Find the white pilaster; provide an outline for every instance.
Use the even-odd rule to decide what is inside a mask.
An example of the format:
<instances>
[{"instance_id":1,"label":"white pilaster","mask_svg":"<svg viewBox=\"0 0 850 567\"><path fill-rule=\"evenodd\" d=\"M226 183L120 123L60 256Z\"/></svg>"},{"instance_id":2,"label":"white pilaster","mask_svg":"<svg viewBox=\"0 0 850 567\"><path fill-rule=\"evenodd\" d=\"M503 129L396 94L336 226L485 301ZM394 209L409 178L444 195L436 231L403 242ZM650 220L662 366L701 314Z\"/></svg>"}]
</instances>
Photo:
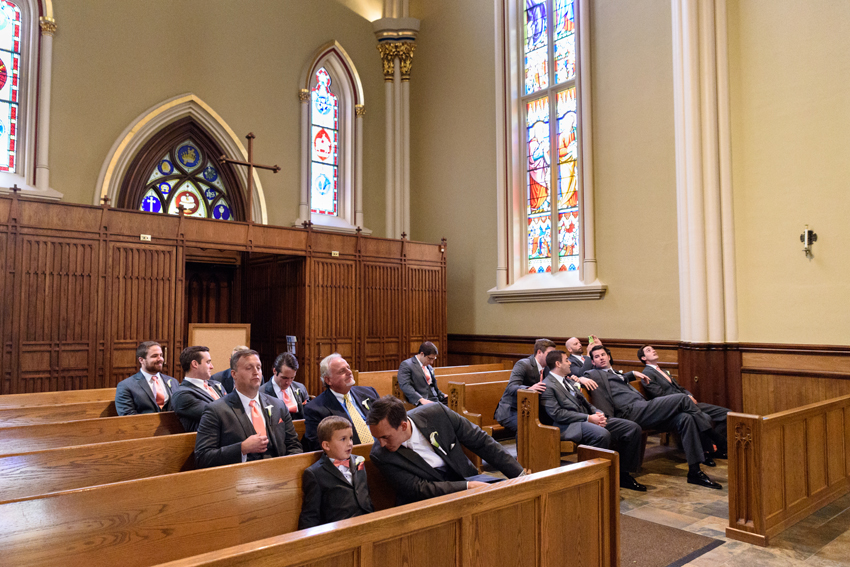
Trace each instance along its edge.
<instances>
[{"instance_id":1,"label":"white pilaster","mask_svg":"<svg viewBox=\"0 0 850 567\"><path fill-rule=\"evenodd\" d=\"M299 209L299 217L295 224L299 224L305 221L309 221L311 217L310 210L310 188L309 169L310 159L309 136L301 136L301 187ZM310 120L310 93L309 89L301 89L299 93L301 113L301 132L309 132Z\"/></svg>"},{"instance_id":2,"label":"white pilaster","mask_svg":"<svg viewBox=\"0 0 850 567\"><path fill-rule=\"evenodd\" d=\"M41 60L39 78L39 87L40 91L38 109L38 142L36 160L36 188L40 190L49 190L49 149L50 127L50 111L52 68L52 50L53 36L56 30L56 23L51 19L41 18L40 24L41 30L41 51L40 56Z\"/></svg>"},{"instance_id":3,"label":"white pilaster","mask_svg":"<svg viewBox=\"0 0 850 567\"><path fill-rule=\"evenodd\" d=\"M355 110L356 151L355 176L355 225L359 227L364 227L363 208L363 178L362 174L363 136L363 116L365 113L365 107L359 104Z\"/></svg>"}]
</instances>

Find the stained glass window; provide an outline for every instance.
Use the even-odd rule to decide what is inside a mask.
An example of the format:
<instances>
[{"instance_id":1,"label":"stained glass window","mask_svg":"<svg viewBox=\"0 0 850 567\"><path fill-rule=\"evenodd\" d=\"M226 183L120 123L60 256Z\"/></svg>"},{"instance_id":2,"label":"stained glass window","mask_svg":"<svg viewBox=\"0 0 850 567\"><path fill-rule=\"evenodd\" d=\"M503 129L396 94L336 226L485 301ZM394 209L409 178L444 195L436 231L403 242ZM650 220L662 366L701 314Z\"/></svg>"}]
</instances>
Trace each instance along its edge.
<instances>
[{"instance_id":1,"label":"stained glass window","mask_svg":"<svg viewBox=\"0 0 850 567\"><path fill-rule=\"evenodd\" d=\"M315 85L311 91L311 160L310 169L311 191L311 212L333 216L338 216L339 166L339 101L332 89L332 79L327 70L322 66L315 74Z\"/></svg>"},{"instance_id":2,"label":"stained glass window","mask_svg":"<svg viewBox=\"0 0 850 567\"><path fill-rule=\"evenodd\" d=\"M19 91L21 82L20 70L21 66L21 11L16 5L7 0L0 0L0 171L15 171L17 162L19 130L18 120L20 99Z\"/></svg>"},{"instance_id":3,"label":"stained glass window","mask_svg":"<svg viewBox=\"0 0 850 567\"><path fill-rule=\"evenodd\" d=\"M147 176L146 190L139 206L140 210L153 213L179 214L179 206L183 207L185 215L202 218L211 218L221 220L230 220L233 215L231 207L227 198L228 190L221 176L215 156L207 156L196 141L188 137L163 153Z\"/></svg>"},{"instance_id":4,"label":"stained glass window","mask_svg":"<svg viewBox=\"0 0 850 567\"><path fill-rule=\"evenodd\" d=\"M526 214L527 222L527 273L545 273L554 271L578 271L580 263L580 224L578 178L578 166L577 65L574 0L524 0L523 18L524 32L523 62L525 74L523 105L525 132L525 165L527 200ZM552 167L551 156L556 156L556 165Z\"/></svg>"}]
</instances>

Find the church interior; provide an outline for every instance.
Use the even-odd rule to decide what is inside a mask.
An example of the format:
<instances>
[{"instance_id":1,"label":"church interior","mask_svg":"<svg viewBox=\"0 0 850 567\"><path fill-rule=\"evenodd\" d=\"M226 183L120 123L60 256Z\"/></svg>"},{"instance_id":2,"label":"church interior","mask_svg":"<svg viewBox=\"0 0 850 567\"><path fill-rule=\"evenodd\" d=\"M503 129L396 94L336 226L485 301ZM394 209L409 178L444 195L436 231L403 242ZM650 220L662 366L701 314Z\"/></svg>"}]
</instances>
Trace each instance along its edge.
<instances>
[{"instance_id":1,"label":"church interior","mask_svg":"<svg viewBox=\"0 0 850 567\"><path fill-rule=\"evenodd\" d=\"M500 509L482 492L462 506L425 507L409 517L383 508L373 522L345 523L336 540L333 531L263 532L247 507L211 521L228 546L210 548L186 536L181 553L141 564L208 565L556 565L566 552L580 565L781 565L827 567L850 564L850 256L834 245L850 241L850 159L850 3L843 0L196 0L0 0L0 337L0 465L22 485L36 482L17 455L60 450L38 441L67 404L96 403L70 393L111 389L139 369L135 350L142 340L162 343L168 375L182 378L178 354L191 344L192 325L250 325L250 342L267 370L288 347L301 359L297 377L315 397L323 388L319 362L335 351L347 359L358 381L395 380L396 368L427 340L439 348L434 368L479 365L506 382L514 364L530 356L537 338L603 342L617 371L643 371L636 349L653 344L663 368L697 398L729 409L728 457L706 472L724 487L718 492L685 485L687 465L673 435L649 435L638 480L651 487L645 494L616 489L614 460L547 439L557 465L528 466L547 427L531 418L532 433L496 436L491 405L475 412L475 379L451 391L449 406L491 432L540 484L516 483ZM43 513L39 529L0 537L22 564L52 564L33 534L50 537L63 527L95 520L66 511L86 496L55 487L26 497L0 496L2 523ZM265 463L256 498L279 488L291 496L301 474ZM109 518L109 502L132 507L132 485L113 482L92 507ZM176 516L128 529L127 542L165 538ZM111 547L121 535L80 531L61 545ZM580 542L557 543L555 510L565 510ZM22 420L25 396L52 396L32 422ZM222 474L215 481L237 485L234 494L250 502L249 478ZM81 556L70 564L97 565L140 547L116 547L119 555ZM683 552L667 556L651 538L677 540L680 531ZM416 529L390 545L380 536L407 522ZM155 421L151 435L180 442L168 422ZM196 494L194 517L203 522L206 504ZM439 553L427 546L438 537L453 543ZM143 436L110 438L99 428L103 446ZM174 475L201 475L180 461ZM576 489L555 498L560 481ZM139 452L128 467L148 467ZM410 558L423 548L434 558Z\"/></svg>"}]
</instances>

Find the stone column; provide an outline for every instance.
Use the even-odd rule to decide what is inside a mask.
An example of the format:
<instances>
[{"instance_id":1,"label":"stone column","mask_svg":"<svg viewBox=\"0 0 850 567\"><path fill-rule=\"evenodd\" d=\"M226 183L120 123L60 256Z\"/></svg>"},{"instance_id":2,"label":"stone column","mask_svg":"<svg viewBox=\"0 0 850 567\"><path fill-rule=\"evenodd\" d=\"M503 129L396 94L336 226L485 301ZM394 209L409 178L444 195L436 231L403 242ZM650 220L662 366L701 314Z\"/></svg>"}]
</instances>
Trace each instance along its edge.
<instances>
[{"instance_id":1,"label":"stone column","mask_svg":"<svg viewBox=\"0 0 850 567\"><path fill-rule=\"evenodd\" d=\"M38 142L36 156L36 178L35 183L37 190L49 190L49 162L50 114L51 86L52 52L53 37L57 29L56 21L52 18L41 17L39 21L41 30L39 90L38 115Z\"/></svg>"},{"instance_id":2,"label":"stone column","mask_svg":"<svg viewBox=\"0 0 850 567\"><path fill-rule=\"evenodd\" d=\"M301 103L301 126L302 132L307 132L308 136L302 136L301 153L302 157L301 162L301 191L299 207L299 217L295 224L298 225L305 221L309 221L311 217L310 210L310 181L309 177L310 151L310 93L309 89L304 88L299 90L299 99Z\"/></svg>"}]
</instances>

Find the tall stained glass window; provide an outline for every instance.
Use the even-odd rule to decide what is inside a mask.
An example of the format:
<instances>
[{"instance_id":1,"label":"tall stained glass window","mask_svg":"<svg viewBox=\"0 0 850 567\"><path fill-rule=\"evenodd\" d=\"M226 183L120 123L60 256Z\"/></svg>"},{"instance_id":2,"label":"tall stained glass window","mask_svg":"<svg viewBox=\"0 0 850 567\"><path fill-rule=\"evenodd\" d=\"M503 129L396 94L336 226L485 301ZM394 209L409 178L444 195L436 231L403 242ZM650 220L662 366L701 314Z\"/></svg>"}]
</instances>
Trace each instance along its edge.
<instances>
[{"instance_id":1,"label":"tall stained glass window","mask_svg":"<svg viewBox=\"0 0 850 567\"><path fill-rule=\"evenodd\" d=\"M166 150L148 173L139 210L155 213L179 214L179 206L183 206L185 215L189 216L222 220L232 220L233 213L226 185L217 164L217 156L208 156L192 138L186 138Z\"/></svg>"},{"instance_id":2,"label":"tall stained glass window","mask_svg":"<svg viewBox=\"0 0 850 567\"><path fill-rule=\"evenodd\" d=\"M21 11L16 5L7 0L0 0L0 171L12 172L16 170L18 150L19 128L18 119L20 110L21 58Z\"/></svg>"},{"instance_id":3,"label":"tall stained glass window","mask_svg":"<svg viewBox=\"0 0 850 567\"><path fill-rule=\"evenodd\" d=\"M311 126L311 157L310 170L311 192L311 212L332 216L338 216L339 202L338 188L339 184L339 98L334 94L331 76L325 68L321 67L315 73L315 85L311 90L311 106L310 110Z\"/></svg>"},{"instance_id":4,"label":"tall stained glass window","mask_svg":"<svg viewBox=\"0 0 850 567\"><path fill-rule=\"evenodd\" d=\"M527 194L527 273L545 273L554 271L577 271L579 266L579 206L577 186L578 164L576 62L576 45L574 0L522 0L524 4L523 17L524 42L522 60L524 67L523 104L525 131L525 178Z\"/></svg>"}]
</instances>

